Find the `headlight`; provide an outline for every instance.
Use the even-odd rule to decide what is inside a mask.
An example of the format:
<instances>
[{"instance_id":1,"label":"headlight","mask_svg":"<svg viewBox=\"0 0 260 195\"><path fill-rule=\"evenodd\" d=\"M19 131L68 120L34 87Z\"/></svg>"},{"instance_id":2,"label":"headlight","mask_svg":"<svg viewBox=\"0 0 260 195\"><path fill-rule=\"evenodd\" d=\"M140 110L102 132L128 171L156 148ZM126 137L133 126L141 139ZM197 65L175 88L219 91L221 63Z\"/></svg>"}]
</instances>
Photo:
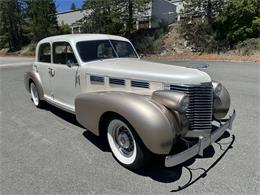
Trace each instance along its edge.
<instances>
[{"instance_id":1,"label":"headlight","mask_svg":"<svg viewBox=\"0 0 260 195\"><path fill-rule=\"evenodd\" d=\"M213 82L214 95L218 97L221 93L222 89L222 84L221 83Z\"/></svg>"},{"instance_id":2,"label":"headlight","mask_svg":"<svg viewBox=\"0 0 260 195\"><path fill-rule=\"evenodd\" d=\"M154 91L152 95L152 99L156 101L158 103L165 106L167 108L171 110L176 111L183 113L186 112L189 106L189 96L183 93L166 90L157 91Z\"/></svg>"},{"instance_id":3,"label":"headlight","mask_svg":"<svg viewBox=\"0 0 260 195\"><path fill-rule=\"evenodd\" d=\"M189 96L185 96L182 100L180 105L181 107L182 112L186 112L189 106Z\"/></svg>"}]
</instances>

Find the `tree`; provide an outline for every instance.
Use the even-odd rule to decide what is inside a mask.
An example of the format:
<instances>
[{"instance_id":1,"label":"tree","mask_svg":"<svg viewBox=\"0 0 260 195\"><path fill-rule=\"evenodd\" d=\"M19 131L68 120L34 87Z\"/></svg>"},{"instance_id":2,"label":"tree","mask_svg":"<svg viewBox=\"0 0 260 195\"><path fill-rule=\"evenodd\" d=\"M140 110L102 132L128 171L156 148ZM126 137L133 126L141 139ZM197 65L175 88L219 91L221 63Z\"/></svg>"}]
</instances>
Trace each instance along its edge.
<instances>
[{"instance_id":1,"label":"tree","mask_svg":"<svg viewBox=\"0 0 260 195\"><path fill-rule=\"evenodd\" d=\"M217 37L220 41L225 39L228 40L231 46L246 39L251 38L255 38L260 37L260 0L230 0L227 7L226 11L223 15L218 17Z\"/></svg>"},{"instance_id":2,"label":"tree","mask_svg":"<svg viewBox=\"0 0 260 195\"><path fill-rule=\"evenodd\" d=\"M120 0L117 5L120 7L119 11L121 12L121 16L123 21L125 21L126 25L126 30L125 35L128 36L134 31L134 23L137 15L141 15L145 13L149 8L152 8L148 5L151 3L151 0Z\"/></svg>"},{"instance_id":3,"label":"tree","mask_svg":"<svg viewBox=\"0 0 260 195\"><path fill-rule=\"evenodd\" d=\"M222 14L223 14L226 6L226 0L184 0L183 3L184 8L182 12L183 18L181 25L181 32L186 40L188 40L191 45L196 47L202 51L213 52L217 50L222 46L223 42L216 42L216 31L217 17Z\"/></svg>"},{"instance_id":4,"label":"tree","mask_svg":"<svg viewBox=\"0 0 260 195\"><path fill-rule=\"evenodd\" d=\"M185 22L188 22L199 19L202 20L206 20L207 23L212 26L215 21L216 17L222 13L225 9L226 4L226 0L183 0L183 6L184 8L182 12L184 12L182 14Z\"/></svg>"},{"instance_id":5,"label":"tree","mask_svg":"<svg viewBox=\"0 0 260 195\"><path fill-rule=\"evenodd\" d=\"M121 34L124 27L124 25L121 19L120 18L120 13L118 10L117 4L120 0L86 0L83 6L84 9L89 10L90 13L84 19L85 21L83 25L83 30L87 32L103 33L114 34Z\"/></svg>"},{"instance_id":6,"label":"tree","mask_svg":"<svg viewBox=\"0 0 260 195\"><path fill-rule=\"evenodd\" d=\"M255 38L260 37L260 0L184 0L184 8L183 13L184 19L182 23L181 31L185 38L192 44L196 47L201 47L207 51L213 51L221 49L227 49L231 48L236 44L250 38Z\"/></svg>"},{"instance_id":7,"label":"tree","mask_svg":"<svg viewBox=\"0 0 260 195\"><path fill-rule=\"evenodd\" d=\"M71 27L67 24L62 23L59 27L59 34L71 34Z\"/></svg>"},{"instance_id":8,"label":"tree","mask_svg":"<svg viewBox=\"0 0 260 195\"><path fill-rule=\"evenodd\" d=\"M76 10L77 9L75 3L73 2L70 7L70 10Z\"/></svg>"},{"instance_id":9,"label":"tree","mask_svg":"<svg viewBox=\"0 0 260 195\"><path fill-rule=\"evenodd\" d=\"M23 35L22 24L24 23L22 9L21 11L22 6L22 2L18 0L11 0L7 1L0 1L0 19L1 17L0 24L0 41L1 47L5 47L3 46L7 45L11 51L15 51L21 49L23 43L22 41Z\"/></svg>"},{"instance_id":10,"label":"tree","mask_svg":"<svg viewBox=\"0 0 260 195\"><path fill-rule=\"evenodd\" d=\"M90 11L90 14L85 17L85 21L83 26L83 30L90 32L116 34L129 36L134 30L133 25L136 18L135 16L139 13L144 12L147 8L148 3L152 0L86 0L83 6L83 8Z\"/></svg>"},{"instance_id":11,"label":"tree","mask_svg":"<svg viewBox=\"0 0 260 195\"><path fill-rule=\"evenodd\" d=\"M26 0L27 5L28 9L28 15L29 19L27 23L27 29L30 33L31 39L34 43L46 37L57 34L58 32L58 26L56 14L56 8L55 4L53 0L36 0L38 1L32 0Z\"/></svg>"}]
</instances>

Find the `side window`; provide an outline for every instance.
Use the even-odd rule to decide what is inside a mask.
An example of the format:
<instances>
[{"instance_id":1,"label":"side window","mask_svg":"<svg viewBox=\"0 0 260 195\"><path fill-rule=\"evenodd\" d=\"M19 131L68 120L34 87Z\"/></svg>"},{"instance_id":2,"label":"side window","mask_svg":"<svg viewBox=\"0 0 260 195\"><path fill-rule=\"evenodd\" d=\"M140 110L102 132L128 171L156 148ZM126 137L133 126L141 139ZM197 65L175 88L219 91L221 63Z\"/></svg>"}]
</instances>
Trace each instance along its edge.
<instances>
[{"instance_id":1,"label":"side window","mask_svg":"<svg viewBox=\"0 0 260 195\"><path fill-rule=\"evenodd\" d=\"M48 43L44 43L42 44L41 44L39 48L38 61L40 62L51 63L51 51L50 44Z\"/></svg>"},{"instance_id":2,"label":"side window","mask_svg":"<svg viewBox=\"0 0 260 195\"><path fill-rule=\"evenodd\" d=\"M77 61L74 54L72 49L69 43L65 42L55 42L57 43L53 43L53 63L58 64L63 64L65 65L69 63L77 64Z\"/></svg>"}]
</instances>

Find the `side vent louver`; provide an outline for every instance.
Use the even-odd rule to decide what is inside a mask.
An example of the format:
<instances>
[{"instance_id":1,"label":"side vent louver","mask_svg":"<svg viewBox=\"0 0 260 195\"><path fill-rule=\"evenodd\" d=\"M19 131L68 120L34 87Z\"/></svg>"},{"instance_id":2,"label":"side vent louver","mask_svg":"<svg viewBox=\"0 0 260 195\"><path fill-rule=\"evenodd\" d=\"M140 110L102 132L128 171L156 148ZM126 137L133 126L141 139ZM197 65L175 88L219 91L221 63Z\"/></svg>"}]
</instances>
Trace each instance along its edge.
<instances>
[{"instance_id":1,"label":"side vent louver","mask_svg":"<svg viewBox=\"0 0 260 195\"><path fill-rule=\"evenodd\" d=\"M121 79L113 78L109 78L109 81L110 85L120 85L124 86L125 84L125 80Z\"/></svg>"},{"instance_id":2,"label":"side vent louver","mask_svg":"<svg viewBox=\"0 0 260 195\"><path fill-rule=\"evenodd\" d=\"M149 88L150 87L148 82L140 81L131 81L131 85L132 87L145 88Z\"/></svg>"},{"instance_id":3,"label":"side vent louver","mask_svg":"<svg viewBox=\"0 0 260 195\"><path fill-rule=\"evenodd\" d=\"M92 75L91 74L90 79L91 84L104 84L104 77L100 76L96 76Z\"/></svg>"}]
</instances>

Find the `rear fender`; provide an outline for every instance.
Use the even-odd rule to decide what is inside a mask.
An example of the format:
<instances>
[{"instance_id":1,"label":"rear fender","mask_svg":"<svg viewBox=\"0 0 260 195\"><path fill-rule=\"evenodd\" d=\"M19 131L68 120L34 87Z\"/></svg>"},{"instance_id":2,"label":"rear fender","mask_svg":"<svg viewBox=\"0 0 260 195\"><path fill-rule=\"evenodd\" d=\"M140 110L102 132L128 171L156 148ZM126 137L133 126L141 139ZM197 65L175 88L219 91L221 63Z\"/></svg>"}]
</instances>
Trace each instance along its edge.
<instances>
[{"instance_id":1,"label":"rear fender","mask_svg":"<svg viewBox=\"0 0 260 195\"><path fill-rule=\"evenodd\" d=\"M42 84L39 73L33 70L30 71L25 73L24 78L24 84L27 91L30 92L30 81L33 81L37 88L40 101L41 100L43 100L44 96L44 94Z\"/></svg>"}]
</instances>

